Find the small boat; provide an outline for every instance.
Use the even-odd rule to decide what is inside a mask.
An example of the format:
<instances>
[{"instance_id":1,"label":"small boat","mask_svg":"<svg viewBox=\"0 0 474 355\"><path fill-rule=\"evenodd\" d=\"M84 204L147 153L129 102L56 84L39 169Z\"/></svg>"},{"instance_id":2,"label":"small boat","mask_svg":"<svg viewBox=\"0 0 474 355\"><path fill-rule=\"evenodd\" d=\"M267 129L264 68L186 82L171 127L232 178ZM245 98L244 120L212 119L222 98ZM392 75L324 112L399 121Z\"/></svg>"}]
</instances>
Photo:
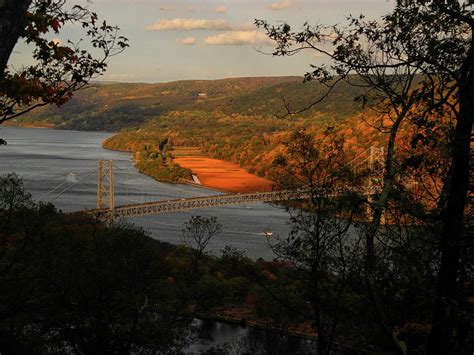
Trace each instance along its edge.
<instances>
[{"instance_id":1,"label":"small boat","mask_svg":"<svg viewBox=\"0 0 474 355\"><path fill-rule=\"evenodd\" d=\"M77 183L78 181L77 175L75 173L71 172L66 175L66 181L70 183Z\"/></svg>"}]
</instances>

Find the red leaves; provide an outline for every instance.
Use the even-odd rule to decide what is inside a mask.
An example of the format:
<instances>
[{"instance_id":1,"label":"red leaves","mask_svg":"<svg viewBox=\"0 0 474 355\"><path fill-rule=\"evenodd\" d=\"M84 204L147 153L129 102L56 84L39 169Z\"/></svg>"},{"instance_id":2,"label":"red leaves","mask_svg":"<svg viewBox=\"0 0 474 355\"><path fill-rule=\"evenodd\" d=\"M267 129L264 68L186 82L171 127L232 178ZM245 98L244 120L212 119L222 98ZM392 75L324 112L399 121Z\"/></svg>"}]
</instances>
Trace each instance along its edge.
<instances>
[{"instance_id":1,"label":"red leaves","mask_svg":"<svg viewBox=\"0 0 474 355\"><path fill-rule=\"evenodd\" d=\"M51 20L50 25L53 30L54 30L57 34L62 25L60 21L56 18L55 18Z\"/></svg>"}]
</instances>

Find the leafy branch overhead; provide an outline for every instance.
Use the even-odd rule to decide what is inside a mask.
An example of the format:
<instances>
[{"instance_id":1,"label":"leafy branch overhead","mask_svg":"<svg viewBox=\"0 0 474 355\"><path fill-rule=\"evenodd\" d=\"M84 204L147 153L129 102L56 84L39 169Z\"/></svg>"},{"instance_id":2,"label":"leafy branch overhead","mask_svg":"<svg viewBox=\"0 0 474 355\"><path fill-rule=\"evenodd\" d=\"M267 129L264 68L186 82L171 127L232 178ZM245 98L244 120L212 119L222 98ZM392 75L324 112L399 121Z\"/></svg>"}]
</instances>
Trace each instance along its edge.
<instances>
[{"instance_id":1,"label":"leafy branch overhead","mask_svg":"<svg viewBox=\"0 0 474 355\"><path fill-rule=\"evenodd\" d=\"M255 19L255 25L265 31L269 38L275 41L276 46L272 53L275 56L292 56L304 51L310 51L330 61L326 64L314 64L305 75L305 81L317 80L327 86L327 92L316 97L306 106L295 108L288 102L284 102L289 114L298 114L322 102L343 80L364 90L363 94L355 98L361 104L378 111L387 105L386 97L388 92L394 97L401 92L418 90L418 101L431 106L433 111L447 105L457 115L456 103L458 98L458 88L455 82L460 80L459 64L465 60L470 46L472 20L471 5L452 0L448 6L442 1L433 1L423 5L410 1L405 4L401 0L395 11L376 21L367 19L362 15L358 17L349 16L347 25L328 26L320 24L312 25L307 22L298 31L285 22L274 25L264 20ZM411 82L404 80L407 76L419 75L418 80ZM396 106L399 102L390 102L389 105Z\"/></svg>"},{"instance_id":2,"label":"leafy branch overhead","mask_svg":"<svg viewBox=\"0 0 474 355\"><path fill-rule=\"evenodd\" d=\"M19 38L29 45L33 47L33 54L34 64L22 67L16 70L10 66L0 73L0 123L15 118L32 110L37 107L53 104L59 107L70 100L74 92L83 88L92 80L98 77L105 72L110 58L122 52L129 46L126 38L120 35L118 27L110 25L105 21L100 21L97 15L88 8L77 5L68 8L65 0L50 0L46 1L34 0L30 5L25 15ZM50 40L51 35L58 35L64 27L73 25L82 28L82 38L75 42L68 40L63 43L57 40Z\"/></svg>"}]
</instances>

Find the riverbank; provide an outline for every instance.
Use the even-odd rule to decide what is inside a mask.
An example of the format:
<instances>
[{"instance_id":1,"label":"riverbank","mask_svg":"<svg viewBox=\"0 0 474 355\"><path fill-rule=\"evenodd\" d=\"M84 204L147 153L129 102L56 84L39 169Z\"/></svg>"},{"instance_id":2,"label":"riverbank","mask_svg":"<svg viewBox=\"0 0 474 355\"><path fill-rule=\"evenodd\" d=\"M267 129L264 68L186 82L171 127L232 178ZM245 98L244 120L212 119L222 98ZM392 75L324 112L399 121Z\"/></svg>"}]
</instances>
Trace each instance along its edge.
<instances>
[{"instance_id":1,"label":"riverbank","mask_svg":"<svg viewBox=\"0 0 474 355\"><path fill-rule=\"evenodd\" d=\"M32 122L26 121L18 121L15 120L11 121L7 121L2 124L3 126L8 127L32 128L41 129L55 129L55 128L54 124L52 124L46 121L30 121Z\"/></svg>"}]
</instances>

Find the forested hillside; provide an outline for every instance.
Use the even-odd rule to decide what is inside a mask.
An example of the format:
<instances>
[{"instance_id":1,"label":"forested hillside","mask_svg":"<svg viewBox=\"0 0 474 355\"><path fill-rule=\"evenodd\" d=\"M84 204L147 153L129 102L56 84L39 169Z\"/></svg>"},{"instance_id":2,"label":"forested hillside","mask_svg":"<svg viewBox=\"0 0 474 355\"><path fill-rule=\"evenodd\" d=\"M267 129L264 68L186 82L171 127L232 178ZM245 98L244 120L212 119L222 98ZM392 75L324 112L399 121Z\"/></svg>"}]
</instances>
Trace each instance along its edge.
<instances>
[{"instance_id":1,"label":"forested hillside","mask_svg":"<svg viewBox=\"0 0 474 355\"><path fill-rule=\"evenodd\" d=\"M124 128L137 127L148 120L173 111L200 111L210 113L221 113L227 115L237 114L251 116L275 117L284 115L285 109L282 98L287 99L293 109L301 108L310 103L312 99L325 91L325 87L316 82L304 83L302 77L269 77L267 78L240 78L209 81L182 81L153 84L130 84L122 83L96 84L77 93L71 101L59 109L55 107L47 107L41 108L16 121L16 124L43 124L66 129L118 131ZM309 117L319 114L325 117L344 118L357 112L357 107L352 99L358 94L355 87L341 86L320 105L304 113L301 117Z\"/></svg>"},{"instance_id":2,"label":"forested hillside","mask_svg":"<svg viewBox=\"0 0 474 355\"><path fill-rule=\"evenodd\" d=\"M299 114L289 116L286 108L296 111L306 107L327 92L327 87L317 82L304 82L302 77L270 77L266 78L240 78L209 81L182 81L154 84L130 84L120 83L98 84L79 92L70 102L59 109L54 107L40 109L15 123L68 129L117 131L121 133L104 142L104 146L110 149L124 150L133 152L139 170L160 180L177 181L190 178L190 172L179 167L173 160L173 148L179 146L199 147L204 155L233 162L260 176L272 178L274 158L281 152L282 143L292 130L303 127L320 136L328 127L337 127L341 134L347 136L347 147L351 149L353 154L361 153L375 138L373 133L359 116L362 111L361 105L353 100L362 92L357 86L340 85L322 102Z\"/></svg>"}]
</instances>

